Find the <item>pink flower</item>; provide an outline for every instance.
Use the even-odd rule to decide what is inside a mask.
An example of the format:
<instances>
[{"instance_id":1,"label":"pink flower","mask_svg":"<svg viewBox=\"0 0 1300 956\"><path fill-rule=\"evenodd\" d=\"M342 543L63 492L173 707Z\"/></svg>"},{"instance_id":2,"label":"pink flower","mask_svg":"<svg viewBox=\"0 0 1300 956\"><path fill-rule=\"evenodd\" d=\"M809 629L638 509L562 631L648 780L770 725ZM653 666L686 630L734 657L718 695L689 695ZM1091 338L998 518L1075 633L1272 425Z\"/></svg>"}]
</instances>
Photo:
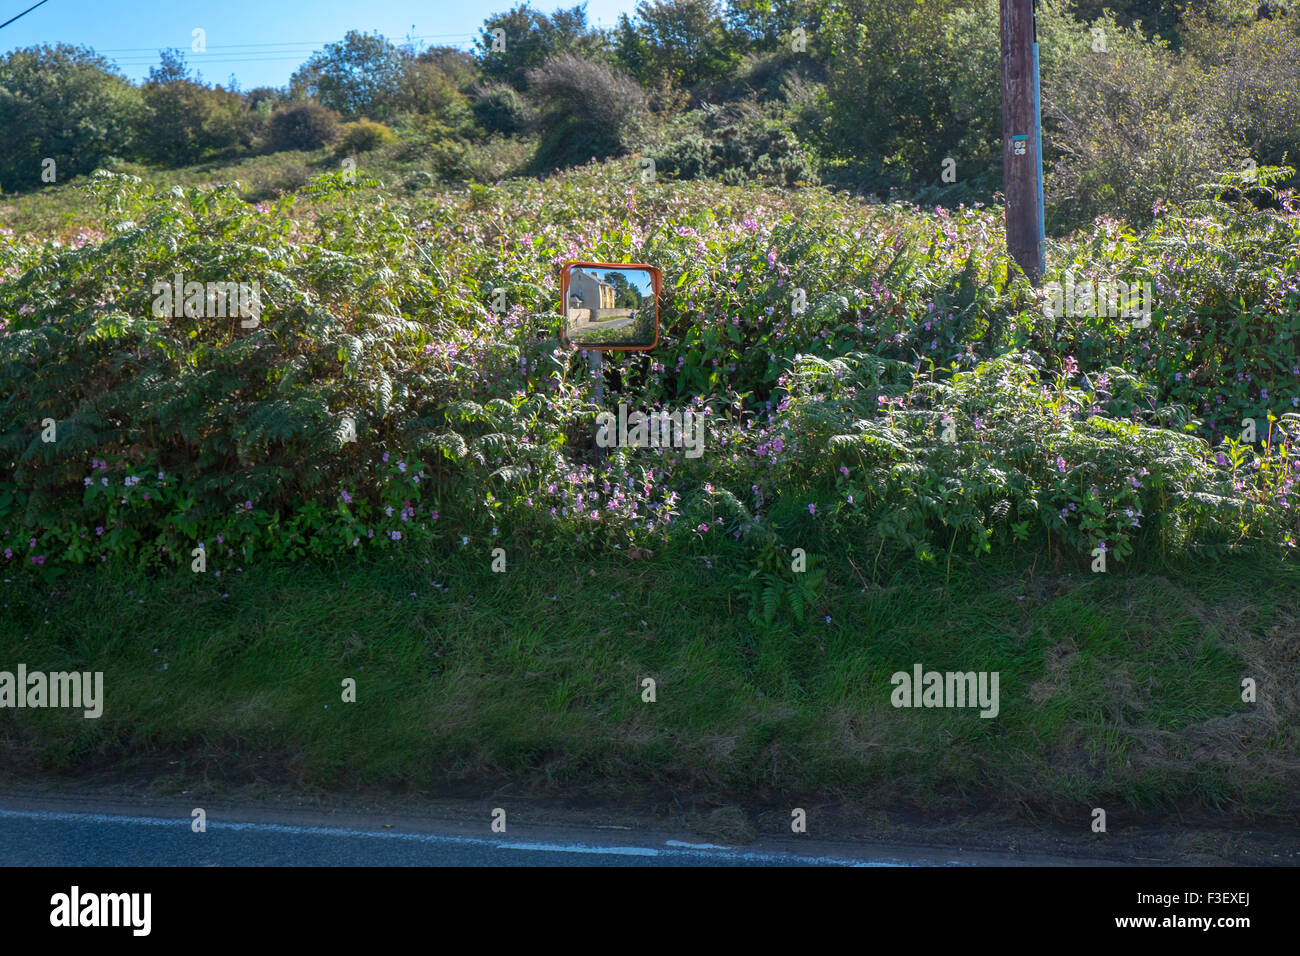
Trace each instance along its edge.
<instances>
[{"instance_id":1,"label":"pink flower","mask_svg":"<svg viewBox=\"0 0 1300 956\"><path fill-rule=\"evenodd\" d=\"M808 508L810 515L815 515L815 503L809 503Z\"/></svg>"}]
</instances>

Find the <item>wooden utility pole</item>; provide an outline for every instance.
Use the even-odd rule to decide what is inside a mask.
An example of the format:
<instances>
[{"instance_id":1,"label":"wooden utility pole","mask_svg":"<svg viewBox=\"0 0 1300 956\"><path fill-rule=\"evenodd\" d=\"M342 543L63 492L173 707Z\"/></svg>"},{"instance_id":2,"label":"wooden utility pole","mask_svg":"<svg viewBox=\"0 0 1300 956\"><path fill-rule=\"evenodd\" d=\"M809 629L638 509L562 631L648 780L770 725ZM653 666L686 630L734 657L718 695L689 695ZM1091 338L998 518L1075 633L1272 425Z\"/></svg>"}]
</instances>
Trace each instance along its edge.
<instances>
[{"instance_id":1,"label":"wooden utility pole","mask_svg":"<svg viewBox=\"0 0 1300 956\"><path fill-rule=\"evenodd\" d=\"M1006 241L1009 253L1035 286L1040 284L1044 270L1044 226L1041 122L1037 39L1034 0L1000 0L1004 185L1006 217Z\"/></svg>"}]
</instances>

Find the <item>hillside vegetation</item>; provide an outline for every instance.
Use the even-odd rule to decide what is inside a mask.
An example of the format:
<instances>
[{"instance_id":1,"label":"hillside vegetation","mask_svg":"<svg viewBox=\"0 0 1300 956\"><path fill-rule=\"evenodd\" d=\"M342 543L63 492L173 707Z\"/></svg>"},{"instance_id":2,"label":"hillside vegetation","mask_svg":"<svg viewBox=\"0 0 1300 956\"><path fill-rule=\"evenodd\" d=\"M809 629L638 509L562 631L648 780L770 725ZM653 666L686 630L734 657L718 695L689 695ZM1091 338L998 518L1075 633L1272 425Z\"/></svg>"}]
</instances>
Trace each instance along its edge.
<instances>
[{"instance_id":1,"label":"hillside vegetation","mask_svg":"<svg viewBox=\"0 0 1300 956\"><path fill-rule=\"evenodd\" d=\"M37 185L42 156L10 156L0 222L0 661L104 671L111 694L100 720L51 710L0 711L0 765L21 779L181 765L169 786L394 787L434 793L451 782L628 796L662 787L735 801L810 799L1043 814L1085 829L1093 807L1292 825L1300 808L1300 699L1293 677L1300 617L1296 442L1300 435L1300 222L1286 150L1296 141L1285 50L1296 13L1189 9L1138 27L1142 1L1086 22L1049 3L1041 21L1055 213L1044 287L1034 288L1006 254L999 182L994 46L978 6L882 4L890 29L860 27L863 3L767 3L661 0L602 35L577 12L516 10L488 20L519 32L513 60L402 48L356 33L304 63L287 90L241 92L203 85L173 55L139 88L75 51L17 51L0 60L0 120L41 124L60 99L124 119L22 142L60 142L57 180ZM593 358L560 341L559 270L567 260L654 263L664 274L657 348ZM913 668L1000 673L1000 712L894 707L890 676ZM598 418L623 406L700 417L703 449L594 447ZM1118 282L1143 290L1150 312L1117 315L1097 290ZM807 20L816 56L795 62L785 51L790 28ZM138 147L156 117L188 118L172 139ZM940 159L957 149L961 180L939 180ZM341 82L360 63L372 82Z\"/></svg>"},{"instance_id":2,"label":"hillside vegetation","mask_svg":"<svg viewBox=\"0 0 1300 956\"><path fill-rule=\"evenodd\" d=\"M216 565L261 554L289 558L503 533L559 548L656 546L665 539L704 549L720 537L789 544L791 534L839 535L869 553L979 553L1035 540L1086 557L1098 547L1120 562L1136 547L1184 553L1295 547L1293 440L1300 385L1294 345L1300 321L1296 218L1211 203L1171 209L1141 235L1109 221L1050 255L1077 279L1122 275L1155 287L1151 319L1055 316L1004 256L996 213L974 208L923 215L898 205L873 206L817 189L788 193L712 185L639 184L633 164L612 163L551 178L412 195L334 173L271 205L249 206L229 186L159 191L108 173L92 181L105 213L73 245L6 240L0 310L11 316L0 373L2 451L12 464L0 485L0 539L7 561L53 567L123 555L151 564L188 561L200 543ZM687 406L707 417L707 455L693 460L677 450L595 456L593 380L586 361L558 343L557 268L565 259L656 262L667 275L659 349L612 358L604 367L607 406ZM261 322L154 314L155 282L260 281Z\"/></svg>"},{"instance_id":3,"label":"hillside vegetation","mask_svg":"<svg viewBox=\"0 0 1300 956\"><path fill-rule=\"evenodd\" d=\"M0 159L0 189L5 195L38 193L104 167L132 173L251 161L267 189L301 186L305 167L327 152L335 169L345 162L414 164L415 183L489 183L515 175L535 176L600 159L636 156L660 178L794 186L823 182L867 195L949 205L993 200L1003 181L998 3L991 0L642 0L610 30L590 25L583 5L546 13L522 3L487 17L470 50L423 46L354 30L313 52L282 87L245 89L203 81L205 52L165 50L141 83L128 80L111 60L87 48L45 44L0 55L0 125L8 134ZM1194 198L1203 184L1233 174L1258 204L1271 203L1254 171L1289 165L1300 150L1300 8L1288 1L1207 0L1182 6L1163 0L1046 0L1037 6L1049 232L1062 234L1107 214L1141 226L1156 216L1160 203Z\"/></svg>"},{"instance_id":4,"label":"hillside vegetation","mask_svg":"<svg viewBox=\"0 0 1300 956\"><path fill-rule=\"evenodd\" d=\"M640 182L635 162L623 161L469 190L407 189L332 173L271 204L247 205L233 186L160 189L107 173L93 180L99 207L71 242L4 238L3 471L0 482L6 654L34 667L103 669L116 691L100 721L49 712L0 724L13 774L127 769L168 754L189 786L399 786L437 793L447 780L589 790L622 800L662 784L725 801L775 791L890 805L1029 809L1075 825L1096 805L1293 820L1300 707L1287 676L1300 610L1294 507L1298 218L1213 200L1169 209L1142 233L1108 221L1049 252L1054 272L1151 280L1156 291L1151 321L1055 315L1004 256L997 211L877 205L827 191ZM607 359L602 407L588 362L558 342L557 265L571 257L658 262L666 275L660 347ZM707 422L705 453L591 448L597 411L619 404L696 410ZM913 666L1002 672L1001 715L893 709L888 675ZM154 281L256 277L266 292L260 322L153 314ZM331 707L346 676L360 678L362 710ZM1259 683L1261 704L1241 703L1243 675ZM644 677L658 680L658 704L641 702ZM56 421L57 441L41 441L42 420Z\"/></svg>"}]
</instances>

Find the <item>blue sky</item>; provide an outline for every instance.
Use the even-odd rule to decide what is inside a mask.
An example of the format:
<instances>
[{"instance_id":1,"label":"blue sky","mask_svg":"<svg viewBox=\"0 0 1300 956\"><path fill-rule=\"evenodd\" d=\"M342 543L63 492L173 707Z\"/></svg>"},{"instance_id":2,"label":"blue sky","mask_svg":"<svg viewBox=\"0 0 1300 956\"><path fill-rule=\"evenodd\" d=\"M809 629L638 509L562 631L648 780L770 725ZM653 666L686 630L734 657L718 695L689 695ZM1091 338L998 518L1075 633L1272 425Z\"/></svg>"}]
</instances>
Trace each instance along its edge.
<instances>
[{"instance_id":1,"label":"blue sky","mask_svg":"<svg viewBox=\"0 0 1300 956\"><path fill-rule=\"evenodd\" d=\"M611 273L621 273L642 296L649 296L651 292L651 280L649 272L643 269L588 269L597 279L606 280Z\"/></svg>"},{"instance_id":2,"label":"blue sky","mask_svg":"<svg viewBox=\"0 0 1300 956\"><path fill-rule=\"evenodd\" d=\"M158 50L172 46L186 51L188 61L207 81L225 83L233 72L241 88L285 85L294 69L316 49L342 38L348 29L381 33L400 43L408 34L426 45L452 45L467 49L487 16L514 7L517 0L217 0L51 0L0 31L0 52L36 44L61 42L89 46L115 61L126 75L139 81L158 60ZM588 21L611 27L620 13L633 13L636 0L587 0ZM0 0L0 23L32 5L37 0ZM530 5L545 12L575 6L580 0L545 0ZM206 32L207 53L191 53L195 27Z\"/></svg>"}]
</instances>

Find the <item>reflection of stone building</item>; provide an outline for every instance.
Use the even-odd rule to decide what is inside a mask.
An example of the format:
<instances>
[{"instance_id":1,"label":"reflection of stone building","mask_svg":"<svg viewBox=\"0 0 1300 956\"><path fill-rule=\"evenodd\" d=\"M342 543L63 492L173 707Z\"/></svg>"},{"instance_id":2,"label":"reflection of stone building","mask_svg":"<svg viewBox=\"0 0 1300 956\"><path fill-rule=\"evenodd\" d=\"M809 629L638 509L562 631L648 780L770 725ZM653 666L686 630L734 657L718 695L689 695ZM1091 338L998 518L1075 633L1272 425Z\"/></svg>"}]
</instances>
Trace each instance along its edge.
<instances>
[{"instance_id":1,"label":"reflection of stone building","mask_svg":"<svg viewBox=\"0 0 1300 956\"><path fill-rule=\"evenodd\" d=\"M631 334L637 312L635 308L617 307L618 288L575 266L568 275L565 307L568 335L581 343L587 335L595 336L591 341L610 343L625 339Z\"/></svg>"},{"instance_id":2,"label":"reflection of stone building","mask_svg":"<svg viewBox=\"0 0 1300 956\"><path fill-rule=\"evenodd\" d=\"M584 309L591 310L597 316L601 310L614 308L616 291L613 285L601 281L578 267L570 272L568 284L568 308L573 309Z\"/></svg>"}]
</instances>

